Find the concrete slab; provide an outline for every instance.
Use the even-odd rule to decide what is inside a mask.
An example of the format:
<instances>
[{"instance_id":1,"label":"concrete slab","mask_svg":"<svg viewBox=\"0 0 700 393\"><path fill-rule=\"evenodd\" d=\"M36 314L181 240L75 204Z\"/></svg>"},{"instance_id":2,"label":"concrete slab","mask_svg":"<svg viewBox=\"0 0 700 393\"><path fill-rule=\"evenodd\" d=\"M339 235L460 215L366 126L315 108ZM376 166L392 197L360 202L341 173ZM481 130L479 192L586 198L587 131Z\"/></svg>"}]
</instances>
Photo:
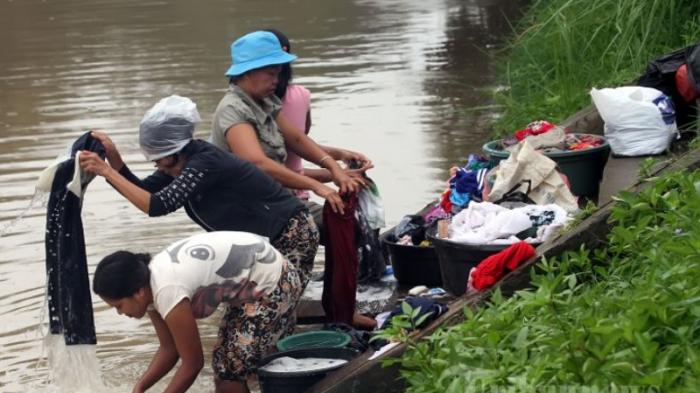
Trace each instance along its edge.
<instances>
[{"instance_id":1,"label":"concrete slab","mask_svg":"<svg viewBox=\"0 0 700 393\"><path fill-rule=\"evenodd\" d=\"M605 168L600 188L599 199L599 205L602 205L610 201L612 197L621 191L630 187L637 182L639 169L641 164L647 157L625 157L617 158L610 156Z\"/></svg>"}]
</instances>

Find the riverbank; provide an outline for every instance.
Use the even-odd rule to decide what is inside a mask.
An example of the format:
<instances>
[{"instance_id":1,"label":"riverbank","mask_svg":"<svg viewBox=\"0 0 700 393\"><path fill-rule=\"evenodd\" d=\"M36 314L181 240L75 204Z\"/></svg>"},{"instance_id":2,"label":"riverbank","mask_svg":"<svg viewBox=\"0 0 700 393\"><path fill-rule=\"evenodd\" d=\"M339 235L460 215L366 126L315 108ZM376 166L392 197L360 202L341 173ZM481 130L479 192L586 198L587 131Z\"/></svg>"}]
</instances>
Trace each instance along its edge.
<instances>
[{"instance_id":1,"label":"riverbank","mask_svg":"<svg viewBox=\"0 0 700 393\"><path fill-rule=\"evenodd\" d=\"M659 178L645 178L646 188L637 192L624 192L604 208L611 227L596 247L571 250L560 257L540 260L530 276L522 275L532 289L519 291L508 299L498 290L463 309L467 320L413 344L400 360L401 372L410 392L489 391L574 391L591 388L613 390L633 388L639 391L692 391L700 378L696 350L700 335L694 327L697 319L694 307L700 275L695 241L700 233L697 214L700 198L696 189L700 176L696 166L679 167ZM506 88L496 95L504 114L493 124L496 135L509 134L533 120L546 119L557 123L590 103L589 88L619 86L640 76L649 60L694 42L700 33L697 16L700 4L691 1L647 2L594 0L537 0L526 14L511 45L509 57L503 63ZM641 158L609 163L618 168L617 178L633 184ZM605 183L615 179L606 172Z\"/></svg>"}]
</instances>

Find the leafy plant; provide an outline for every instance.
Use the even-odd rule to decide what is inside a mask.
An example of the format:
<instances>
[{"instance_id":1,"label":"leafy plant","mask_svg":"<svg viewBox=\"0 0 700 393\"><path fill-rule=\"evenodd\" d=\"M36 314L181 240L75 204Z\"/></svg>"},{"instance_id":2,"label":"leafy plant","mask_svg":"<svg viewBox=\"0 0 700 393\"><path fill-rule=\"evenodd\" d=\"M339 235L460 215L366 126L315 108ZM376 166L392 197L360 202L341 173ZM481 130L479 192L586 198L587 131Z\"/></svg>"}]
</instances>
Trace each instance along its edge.
<instances>
[{"instance_id":1,"label":"leafy plant","mask_svg":"<svg viewBox=\"0 0 700 393\"><path fill-rule=\"evenodd\" d=\"M392 317L391 322L388 327L377 332L377 334L373 336L371 340L384 339L390 341L394 341L405 342L409 341L410 333L423 323L431 314L429 313L420 314L421 307L412 308L411 305L404 301L401 304L402 313Z\"/></svg>"}]
</instances>

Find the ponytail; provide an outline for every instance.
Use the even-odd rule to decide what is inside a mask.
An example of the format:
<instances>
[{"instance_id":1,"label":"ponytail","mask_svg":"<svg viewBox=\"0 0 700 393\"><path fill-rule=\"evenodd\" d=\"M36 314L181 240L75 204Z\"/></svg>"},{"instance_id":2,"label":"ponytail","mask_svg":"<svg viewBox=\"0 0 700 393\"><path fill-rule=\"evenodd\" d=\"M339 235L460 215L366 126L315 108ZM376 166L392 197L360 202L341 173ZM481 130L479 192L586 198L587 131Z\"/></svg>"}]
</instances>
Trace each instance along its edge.
<instances>
[{"instance_id":1,"label":"ponytail","mask_svg":"<svg viewBox=\"0 0 700 393\"><path fill-rule=\"evenodd\" d=\"M127 251L117 251L107 256L100 261L95 271L93 279L93 291L98 295L104 298L116 300L133 296L140 289L150 285L150 271L148 266L151 260L150 254L146 253L134 253Z\"/></svg>"}]
</instances>

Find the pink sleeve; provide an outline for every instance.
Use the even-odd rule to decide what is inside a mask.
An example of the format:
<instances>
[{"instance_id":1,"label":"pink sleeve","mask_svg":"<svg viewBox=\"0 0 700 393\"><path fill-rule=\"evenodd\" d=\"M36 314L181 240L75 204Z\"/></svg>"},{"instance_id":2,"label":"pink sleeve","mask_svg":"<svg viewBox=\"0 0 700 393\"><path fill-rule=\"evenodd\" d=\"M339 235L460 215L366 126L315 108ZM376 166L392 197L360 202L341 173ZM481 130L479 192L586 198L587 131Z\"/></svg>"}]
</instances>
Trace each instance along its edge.
<instances>
[{"instance_id":1,"label":"pink sleeve","mask_svg":"<svg viewBox=\"0 0 700 393\"><path fill-rule=\"evenodd\" d=\"M306 120L307 114L310 110L310 91L301 85L290 85L287 89L283 101L281 113L296 127L304 131L306 127Z\"/></svg>"},{"instance_id":2,"label":"pink sleeve","mask_svg":"<svg viewBox=\"0 0 700 393\"><path fill-rule=\"evenodd\" d=\"M283 100L281 113L293 126L305 132L307 115L310 110L310 94L309 90L302 86L293 84L288 87ZM303 174L303 166L301 158L293 152L289 150L285 164L288 168L298 173Z\"/></svg>"}]
</instances>

